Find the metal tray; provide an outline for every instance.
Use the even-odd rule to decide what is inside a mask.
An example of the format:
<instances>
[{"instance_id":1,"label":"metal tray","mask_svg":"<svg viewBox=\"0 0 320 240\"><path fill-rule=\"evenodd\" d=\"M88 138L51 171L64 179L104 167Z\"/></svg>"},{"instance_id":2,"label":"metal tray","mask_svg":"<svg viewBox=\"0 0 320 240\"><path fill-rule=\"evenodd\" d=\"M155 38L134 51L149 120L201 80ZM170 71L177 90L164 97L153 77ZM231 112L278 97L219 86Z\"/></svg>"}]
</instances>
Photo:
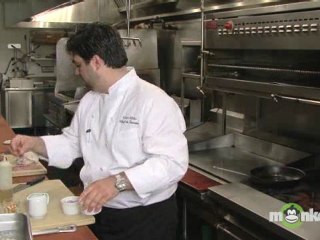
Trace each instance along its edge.
<instances>
[{"instance_id":1,"label":"metal tray","mask_svg":"<svg viewBox=\"0 0 320 240\"><path fill-rule=\"evenodd\" d=\"M0 240L6 240L10 239L19 240L33 240L32 236L31 227L29 220L27 216L21 213L11 213L7 214L0 214Z\"/></svg>"},{"instance_id":2,"label":"metal tray","mask_svg":"<svg viewBox=\"0 0 320 240\"><path fill-rule=\"evenodd\" d=\"M189 145L189 161L191 165L229 182L237 182L248 179L251 170L257 167L269 165L286 165L299 160L309 157L311 154L296 150L291 148L238 133L232 133L205 141Z\"/></svg>"}]
</instances>

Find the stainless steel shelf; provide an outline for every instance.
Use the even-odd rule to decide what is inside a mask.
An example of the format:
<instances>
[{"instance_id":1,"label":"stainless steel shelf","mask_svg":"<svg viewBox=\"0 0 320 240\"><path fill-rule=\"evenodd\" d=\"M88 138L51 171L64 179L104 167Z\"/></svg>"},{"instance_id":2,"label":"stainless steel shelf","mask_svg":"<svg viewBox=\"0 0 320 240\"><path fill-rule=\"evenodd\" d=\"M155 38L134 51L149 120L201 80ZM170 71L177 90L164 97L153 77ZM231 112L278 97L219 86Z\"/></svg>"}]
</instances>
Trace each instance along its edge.
<instances>
[{"instance_id":1,"label":"stainless steel shelf","mask_svg":"<svg viewBox=\"0 0 320 240\"><path fill-rule=\"evenodd\" d=\"M271 99L271 94L274 94L314 100L320 100L320 88L309 86L294 85L282 83L274 82L271 79L270 82L262 81L254 81L242 79L238 79L217 77L207 77L204 86L205 88L219 91L224 92L234 93L244 95L248 95Z\"/></svg>"}]
</instances>

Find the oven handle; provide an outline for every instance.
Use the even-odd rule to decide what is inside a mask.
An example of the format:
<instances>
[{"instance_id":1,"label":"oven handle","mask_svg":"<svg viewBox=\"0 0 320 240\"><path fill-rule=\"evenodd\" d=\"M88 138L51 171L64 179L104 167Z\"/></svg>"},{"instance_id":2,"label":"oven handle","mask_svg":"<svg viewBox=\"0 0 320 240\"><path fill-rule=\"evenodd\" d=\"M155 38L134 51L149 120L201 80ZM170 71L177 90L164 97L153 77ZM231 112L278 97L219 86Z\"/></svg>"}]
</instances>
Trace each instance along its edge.
<instances>
[{"instance_id":1,"label":"oven handle","mask_svg":"<svg viewBox=\"0 0 320 240\"><path fill-rule=\"evenodd\" d=\"M236 235L230 231L225 227L225 224L219 223L221 224L217 224L216 228L218 229L216 230L220 230L222 231L229 236L235 239L236 240L245 240L241 238Z\"/></svg>"}]
</instances>

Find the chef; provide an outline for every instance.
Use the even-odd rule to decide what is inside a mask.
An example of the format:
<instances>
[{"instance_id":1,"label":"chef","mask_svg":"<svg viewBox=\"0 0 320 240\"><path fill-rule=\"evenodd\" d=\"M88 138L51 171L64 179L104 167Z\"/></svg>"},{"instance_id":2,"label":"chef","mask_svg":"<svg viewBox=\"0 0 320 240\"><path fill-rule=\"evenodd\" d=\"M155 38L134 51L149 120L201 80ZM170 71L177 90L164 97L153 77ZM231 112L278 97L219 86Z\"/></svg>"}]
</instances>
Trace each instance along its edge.
<instances>
[{"instance_id":1,"label":"chef","mask_svg":"<svg viewBox=\"0 0 320 240\"><path fill-rule=\"evenodd\" d=\"M177 209L175 197L178 182L186 172L188 165L188 154L187 141L183 134L185 130L185 122L178 106L166 93L159 88L139 78L133 68L126 67L127 57L119 33L109 26L97 24L89 24L79 30L68 40L67 50L71 55L76 68L76 74L80 74L86 84L91 90L81 100L70 126L64 129L61 135L37 137L18 135L12 140L11 147L14 154L21 155L30 150L34 151L48 158L49 165L67 169L77 157L83 157L84 165L80 173L80 177L84 185L84 190L80 196L80 202L85 210L95 213L96 224L92 225L92 229L99 239L114 240L175 240L177 221Z\"/></svg>"}]
</instances>

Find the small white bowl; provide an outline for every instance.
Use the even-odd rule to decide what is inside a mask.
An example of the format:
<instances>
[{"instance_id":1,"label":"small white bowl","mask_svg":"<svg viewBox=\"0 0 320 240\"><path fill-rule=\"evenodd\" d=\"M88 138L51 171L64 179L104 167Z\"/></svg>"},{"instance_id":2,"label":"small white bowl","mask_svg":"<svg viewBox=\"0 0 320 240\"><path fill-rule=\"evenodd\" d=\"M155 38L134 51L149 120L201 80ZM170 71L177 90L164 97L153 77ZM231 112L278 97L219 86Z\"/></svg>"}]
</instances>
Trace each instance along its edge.
<instances>
[{"instance_id":1,"label":"small white bowl","mask_svg":"<svg viewBox=\"0 0 320 240\"><path fill-rule=\"evenodd\" d=\"M62 209L64 214L69 215L76 215L80 213L79 197L77 196L69 196L62 199L61 198L61 203Z\"/></svg>"}]
</instances>

